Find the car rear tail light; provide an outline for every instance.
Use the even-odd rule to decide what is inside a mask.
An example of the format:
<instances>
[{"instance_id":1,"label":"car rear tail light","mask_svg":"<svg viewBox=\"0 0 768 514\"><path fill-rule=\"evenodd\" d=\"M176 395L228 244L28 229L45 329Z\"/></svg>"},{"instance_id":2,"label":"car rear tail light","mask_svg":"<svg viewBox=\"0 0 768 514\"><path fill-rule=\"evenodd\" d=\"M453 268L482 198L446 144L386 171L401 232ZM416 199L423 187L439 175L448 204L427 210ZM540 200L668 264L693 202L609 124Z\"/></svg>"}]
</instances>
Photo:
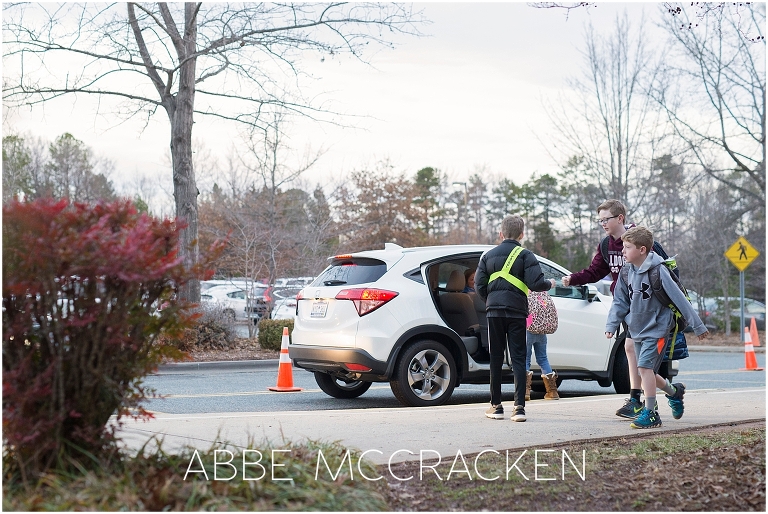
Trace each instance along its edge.
<instances>
[{"instance_id":1,"label":"car rear tail light","mask_svg":"<svg viewBox=\"0 0 768 514\"><path fill-rule=\"evenodd\" d=\"M300 300L304 299L303 292L304 290L302 289L297 293L296 298L297 301Z\"/></svg>"},{"instance_id":2,"label":"car rear tail light","mask_svg":"<svg viewBox=\"0 0 768 514\"><path fill-rule=\"evenodd\" d=\"M352 289L345 289L341 291L336 295L335 299L340 300L351 300L354 304L359 316L363 316L371 312L380 307L397 296L399 293L386 290L363 288L356 288Z\"/></svg>"},{"instance_id":3,"label":"car rear tail light","mask_svg":"<svg viewBox=\"0 0 768 514\"><path fill-rule=\"evenodd\" d=\"M353 371L367 372L372 370L372 368L360 364L352 363L345 363L344 365L348 370Z\"/></svg>"}]
</instances>

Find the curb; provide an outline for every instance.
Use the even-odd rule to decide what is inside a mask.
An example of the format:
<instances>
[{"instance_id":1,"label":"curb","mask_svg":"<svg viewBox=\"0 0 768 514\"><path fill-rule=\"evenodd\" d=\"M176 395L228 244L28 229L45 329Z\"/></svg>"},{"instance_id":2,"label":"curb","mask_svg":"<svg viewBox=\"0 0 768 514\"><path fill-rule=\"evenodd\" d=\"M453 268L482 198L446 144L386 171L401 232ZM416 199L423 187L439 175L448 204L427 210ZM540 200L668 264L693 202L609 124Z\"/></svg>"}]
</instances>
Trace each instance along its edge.
<instances>
[{"instance_id":1,"label":"curb","mask_svg":"<svg viewBox=\"0 0 768 514\"><path fill-rule=\"evenodd\" d=\"M159 366L155 374L160 374L186 372L210 370L264 370L268 369L277 371L279 359L265 359L263 360L218 361L202 362L188 362L164 364Z\"/></svg>"},{"instance_id":2,"label":"curb","mask_svg":"<svg viewBox=\"0 0 768 514\"><path fill-rule=\"evenodd\" d=\"M688 345L688 349L691 351L700 352L710 352L733 353L744 353L744 348L740 346L735 347L731 346L715 346L693 345ZM754 347L755 353L765 353L765 346L761 346L759 347Z\"/></svg>"}]
</instances>

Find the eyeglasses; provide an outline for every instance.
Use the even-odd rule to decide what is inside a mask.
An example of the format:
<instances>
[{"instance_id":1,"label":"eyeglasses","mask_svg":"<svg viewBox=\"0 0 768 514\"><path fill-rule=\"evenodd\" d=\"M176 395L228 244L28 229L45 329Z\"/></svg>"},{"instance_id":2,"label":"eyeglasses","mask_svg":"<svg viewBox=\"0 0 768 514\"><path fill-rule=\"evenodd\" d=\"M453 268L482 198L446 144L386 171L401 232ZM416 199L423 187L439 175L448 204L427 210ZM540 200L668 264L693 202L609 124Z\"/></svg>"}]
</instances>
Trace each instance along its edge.
<instances>
[{"instance_id":1,"label":"eyeglasses","mask_svg":"<svg viewBox=\"0 0 768 514\"><path fill-rule=\"evenodd\" d=\"M601 225L606 225L608 222L610 220L618 217L618 215L614 216L612 216L608 218L599 218L597 219L597 223Z\"/></svg>"}]
</instances>

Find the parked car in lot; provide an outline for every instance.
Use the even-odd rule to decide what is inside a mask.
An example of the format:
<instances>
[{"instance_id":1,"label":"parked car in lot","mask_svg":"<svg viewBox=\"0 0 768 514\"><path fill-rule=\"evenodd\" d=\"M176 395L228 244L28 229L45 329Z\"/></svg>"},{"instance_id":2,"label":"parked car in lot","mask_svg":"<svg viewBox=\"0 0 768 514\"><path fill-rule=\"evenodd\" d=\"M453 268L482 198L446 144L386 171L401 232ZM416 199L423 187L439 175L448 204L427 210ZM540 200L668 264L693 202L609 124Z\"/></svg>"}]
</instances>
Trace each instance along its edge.
<instances>
[{"instance_id":1,"label":"parked car in lot","mask_svg":"<svg viewBox=\"0 0 768 514\"><path fill-rule=\"evenodd\" d=\"M274 305L271 312L271 319L295 319L296 314L297 302L296 297L300 290L295 287L278 288L276 287L273 292Z\"/></svg>"},{"instance_id":2,"label":"parked car in lot","mask_svg":"<svg viewBox=\"0 0 768 514\"><path fill-rule=\"evenodd\" d=\"M705 324L709 329L722 329L725 325L724 321L725 297L702 298L703 309L700 313ZM765 330L765 318L766 308L764 303L751 298L744 298L744 313L746 326L750 326L751 318L755 318L757 330ZM739 326L741 309L739 296L734 298L729 298L729 305L732 329ZM696 307L697 303L694 303L692 297L692 302Z\"/></svg>"},{"instance_id":3,"label":"parked car in lot","mask_svg":"<svg viewBox=\"0 0 768 514\"><path fill-rule=\"evenodd\" d=\"M476 268L482 253L493 247L485 245L466 245L405 248L389 243L382 249L330 257L330 265L308 286L299 293L296 318L289 353L296 367L312 371L321 389L332 397L355 398L366 392L373 382L388 382L399 401L408 406L440 405L448 401L455 387L463 383L489 383L489 358L479 349L488 337L484 303L475 293L461 293L464 286L464 270ZM599 293L595 286L557 286L549 291L559 312L559 330L548 337L548 360L561 379L595 380L604 388L613 384L618 393L629 393L629 373L623 347L624 334L613 340L605 339L604 329L612 297ZM570 271L547 259L539 258L545 277L560 280ZM503 367L505 383L514 382L508 358ZM541 387L540 370L532 363L536 384ZM677 374L674 360L665 372L670 376Z\"/></svg>"},{"instance_id":4,"label":"parked car in lot","mask_svg":"<svg viewBox=\"0 0 768 514\"><path fill-rule=\"evenodd\" d=\"M235 321L249 321L256 322L269 313L269 302L263 295L253 296L247 295L245 290L235 285L218 285L204 290L201 296L202 301L207 302L215 301L221 308L224 314ZM266 287L262 290L266 291Z\"/></svg>"},{"instance_id":5,"label":"parked car in lot","mask_svg":"<svg viewBox=\"0 0 768 514\"><path fill-rule=\"evenodd\" d=\"M765 322L766 308L765 304L756 300L749 298L745 298L744 309L745 322L749 325L751 318L755 318L756 324L756 328L759 330L765 330ZM732 319L740 320L740 306L738 300L736 301L735 307L731 312Z\"/></svg>"}]
</instances>

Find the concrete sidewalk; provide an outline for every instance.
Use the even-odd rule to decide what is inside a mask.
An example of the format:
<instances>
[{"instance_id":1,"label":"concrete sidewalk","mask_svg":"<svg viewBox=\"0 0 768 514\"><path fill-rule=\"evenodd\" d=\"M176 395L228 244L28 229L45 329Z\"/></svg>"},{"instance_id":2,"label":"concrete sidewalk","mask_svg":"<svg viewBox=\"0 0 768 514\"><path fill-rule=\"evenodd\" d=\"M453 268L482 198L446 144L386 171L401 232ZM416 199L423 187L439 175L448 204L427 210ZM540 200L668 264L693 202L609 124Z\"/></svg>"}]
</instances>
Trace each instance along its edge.
<instances>
[{"instance_id":1,"label":"concrete sidewalk","mask_svg":"<svg viewBox=\"0 0 768 514\"><path fill-rule=\"evenodd\" d=\"M421 408L385 408L311 411L307 412L231 413L180 415L163 414L148 422L128 421L118 434L128 448L137 449L155 435L164 437L163 449L172 451L188 445L202 451L210 448L223 449L225 441L242 448L252 439L257 449L264 448L264 440L278 445L307 441L337 441L346 447L368 452L366 457L378 464L419 459L420 452L430 450L452 460L460 450L464 455L492 449L499 450L518 448L544 449L555 443L603 437L632 437L649 431L629 428L630 421L615 416L614 412L621 405L626 395L563 399L556 401L535 400L526 403L527 423L516 423L509 420L512 404L506 404L506 420L491 420L484 417L487 403ZM659 410L664 426L654 433L699 427L719 423L766 419L766 389L762 388L696 390L685 393L686 412L682 419L674 421L662 393L658 396L661 404ZM437 457L430 453L424 459Z\"/></svg>"}]
</instances>

